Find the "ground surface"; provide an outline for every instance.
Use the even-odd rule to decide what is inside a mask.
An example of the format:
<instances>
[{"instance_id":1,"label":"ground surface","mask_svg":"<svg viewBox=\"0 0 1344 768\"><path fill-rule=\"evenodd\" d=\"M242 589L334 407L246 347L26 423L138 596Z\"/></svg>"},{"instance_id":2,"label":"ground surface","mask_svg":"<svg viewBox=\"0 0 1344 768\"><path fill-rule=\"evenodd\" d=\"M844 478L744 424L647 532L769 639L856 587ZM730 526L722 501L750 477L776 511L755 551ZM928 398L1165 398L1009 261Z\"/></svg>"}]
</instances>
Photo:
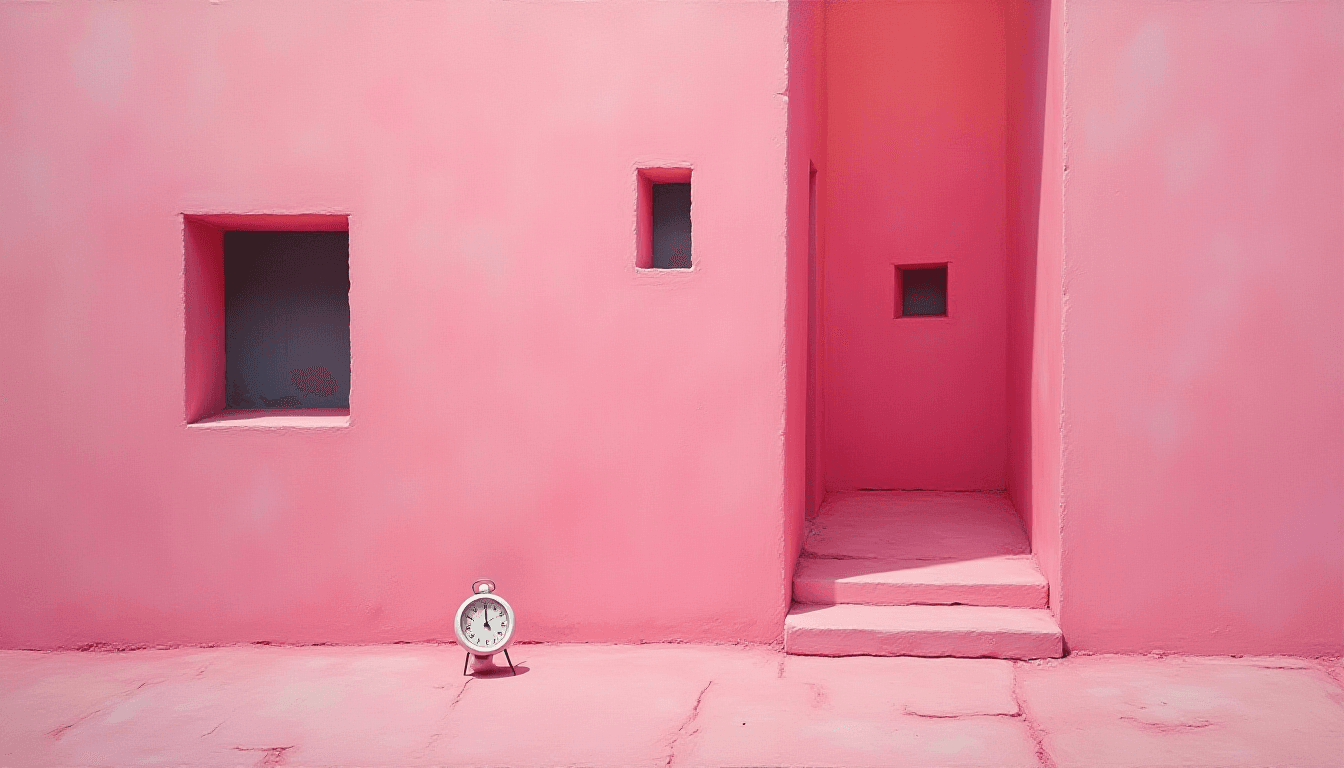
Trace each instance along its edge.
<instances>
[{"instance_id":1,"label":"ground surface","mask_svg":"<svg viewBox=\"0 0 1344 768\"><path fill-rule=\"evenodd\" d=\"M1020 663L989 659L831 658L786 656L768 649L679 645L530 645L515 648L518 677L462 677L462 656L455 646L400 645L368 647L243 647L102 653L0 652L0 766L35 768L42 766L398 766L471 765L526 766L1088 766L1344 766L1344 668L1338 663L1279 658L1246 659L1091 657Z\"/></svg>"}]
</instances>

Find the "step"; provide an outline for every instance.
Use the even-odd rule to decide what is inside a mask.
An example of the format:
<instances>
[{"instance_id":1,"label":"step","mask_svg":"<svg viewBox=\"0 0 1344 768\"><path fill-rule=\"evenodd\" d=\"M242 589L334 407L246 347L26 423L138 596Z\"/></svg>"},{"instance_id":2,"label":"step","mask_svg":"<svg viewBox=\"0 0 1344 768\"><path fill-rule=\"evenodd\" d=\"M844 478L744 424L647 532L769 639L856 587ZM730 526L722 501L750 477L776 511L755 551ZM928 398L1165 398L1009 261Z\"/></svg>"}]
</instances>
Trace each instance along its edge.
<instances>
[{"instance_id":1,"label":"step","mask_svg":"<svg viewBox=\"0 0 1344 768\"><path fill-rule=\"evenodd\" d=\"M793 583L793 598L797 603L829 605L843 603L874 605L955 605L1046 608L1048 603L1048 583L1030 555L1007 555L954 561L902 561L867 559L833 559L801 558Z\"/></svg>"},{"instance_id":2,"label":"step","mask_svg":"<svg viewBox=\"0 0 1344 768\"><path fill-rule=\"evenodd\" d=\"M911 560L963 560L1004 555L1025 555L1030 553L1030 545L1020 518L1005 495L997 492L888 491L884 492L847 492L828 495L818 515L812 519L804 550L806 556Z\"/></svg>"},{"instance_id":3,"label":"step","mask_svg":"<svg viewBox=\"0 0 1344 768\"><path fill-rule=\"evenodd\" d=\"M838 656L867 655L875 656L984 657L1011 659L1057 658L1062 656L1064 638L1049 611L1041 609L969 606L882 606L840 604L831 606L795 605L785 621L785 651L797 655Z\"/></svg>"}]
</instances>

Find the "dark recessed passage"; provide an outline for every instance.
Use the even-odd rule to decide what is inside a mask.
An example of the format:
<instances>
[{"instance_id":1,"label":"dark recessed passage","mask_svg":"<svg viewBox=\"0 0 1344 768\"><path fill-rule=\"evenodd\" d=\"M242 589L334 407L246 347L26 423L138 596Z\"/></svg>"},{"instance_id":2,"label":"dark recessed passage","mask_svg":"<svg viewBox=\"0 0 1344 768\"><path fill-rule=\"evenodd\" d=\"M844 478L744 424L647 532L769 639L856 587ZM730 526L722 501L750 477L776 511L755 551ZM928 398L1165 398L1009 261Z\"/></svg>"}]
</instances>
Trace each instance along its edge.
<instances>
[{"instance_id":1,"label":"dark recessed passage","mask_svg":"<svg viewBox=\"0 0 1344 768\"><path fill-rule=\"evenodd\" d=\"M947 265L931 267L897 267L897 274L900 305L898 316L947 316Z\"/></svg>"},{"instance_id":2,"label":"dark recessed passage","mask_svg":"<svg viewBox=\"0 0 1344 768\"><path fill-rule=\"evenodd\" d=\"M652 250L651 267L657 269L688 269L692 267L691 252L691 183L653 183L651 189L652 227Z\"/></svg>"},{"instance_id":3,"label":"dark recessed passage","mask_svg":"<svg viewBox=\"0 0 1344 768\"><path fill-rule=\"evenodd\" d=\"M225 409L300 408L348 409L350 380L349 232L229 231L224 233Z\"/></svg>"}]
</instances>

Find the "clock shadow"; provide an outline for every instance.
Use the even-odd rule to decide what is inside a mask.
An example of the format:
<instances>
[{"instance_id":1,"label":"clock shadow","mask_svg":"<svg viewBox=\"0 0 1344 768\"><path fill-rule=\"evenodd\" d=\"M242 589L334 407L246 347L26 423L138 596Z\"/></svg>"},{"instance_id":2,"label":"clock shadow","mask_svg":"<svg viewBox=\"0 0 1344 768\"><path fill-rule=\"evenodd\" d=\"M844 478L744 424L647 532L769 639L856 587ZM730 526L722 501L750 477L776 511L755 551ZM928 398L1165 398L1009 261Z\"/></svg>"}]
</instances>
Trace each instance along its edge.
<instances>
[{"instance_id":1,"label":"clock shadow","mask_svg":"<svg viewBox=\"0 0 1344 768\"><path fill-rule=\"evenodd\" d=\"M507 664L501 665L489 670L478 672L474 671L464 676L476 679L505 679L523 675L530 671L530 668L521 664L515 663L514 668L517 674L513 673Z\"/></svg>"}]
</instances>

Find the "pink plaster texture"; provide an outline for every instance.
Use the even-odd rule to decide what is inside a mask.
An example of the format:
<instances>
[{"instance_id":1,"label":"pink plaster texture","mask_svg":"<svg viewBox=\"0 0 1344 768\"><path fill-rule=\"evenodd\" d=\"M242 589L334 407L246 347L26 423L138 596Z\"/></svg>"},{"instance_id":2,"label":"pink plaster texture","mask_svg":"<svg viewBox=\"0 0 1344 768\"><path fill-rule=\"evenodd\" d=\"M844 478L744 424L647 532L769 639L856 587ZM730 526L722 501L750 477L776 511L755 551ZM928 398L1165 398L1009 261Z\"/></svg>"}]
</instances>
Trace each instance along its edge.
<instances>
[{"instance_id":1,"label":"pink plaster texture","mask_svg":"<svg viewBox=\"0 0 1344 768\"><path fill-rule=\"evenodd\" d=\"M0 2L0 648L433 641L450 636L444 618L474 578L490 575L519 612L521 641L782 643L793 598L837 605L995 603L976 607L1049 611L1073 651L1336 656L1344 652L1344 145L1344 5L1334 0L936 0L573 2L303 0ZM223 412L223 231L242 227L349 231L350 410ZM901 535L839 556L883 560L861 574L805 562L833 531L873 524L853 493L983 492L1019 530L1011 548L973 552L954 507L928 513L916 569ZM692 180L693 269L642 268L641 177ZM896 317L895 269L937 263L949 268L946 317Z\"/></svg>"},{"instance_id":2,"label":"pink plaster texture","mask_svg":"<svg viewBox=\"0 0 1344 768\"><path fill-rule=\"evenodd\" d=\"M1066 164L1063 346L1062 583L1058 616L1072 647L1100 651L1178 650L1189 653L1339 654L1344 628L1344 426L1344 215L1344 91L1344 5L1337 3L1179 3L1076 0L1067 4Z\"/></svg>"},{"instance_id":3,"label":"pink plaster texture","mask_svg":"<svg viewBox=\"0 0 1344 768\"><path fill-rule=\"evenodd\" d=\"M1005 488L1027 525L1032 552L1050 586L1050 605L1073 649L1118 652L1339 654L1344 648L1344 305L1344 176L1344 94L1344 7L1338 3L1011 1L1003 3L833 3L826 10L827 157L824 338L825 485L832 493L864 488L965 490ZM948 318L892 318L889 269L899 263L949 263Z\"/></svg>"},{"instance_id":4,"label":"pink plaster texture","mask_svg":"<svg viewBox=\"0 0 1344 768\"><path fill-rule=\"evenodd\" d=\"M1006 481L1005 182L1005 39L1001 2L859 2L830 3L826 9L827 156L824 357L826 486L830 491L864 488L962 490L1003 489ZM894 319L897 264L948 264L948 316Z\"/></svg>"},{"instance_id":5,"label":"pink plaster texture","mask_svg":"<svg viewBox=\"0 0 1344 768\"><path fill-rule=\"evenodd\" d=\"M1051 586L1051 607L1057 614L1063 589L1061 561L1062 549L1061 461L1063 452L1062 383L1063 242L1064 118L1064 63L1063 24L1065 1L1010 0L1006 5L1006 227L1006 329L1008 341L1006 368L1008 454L1006 488L1026 526L1036 560Z\"/></svg>"},{"instance_id":6,"label":"pink plaster texture","mask_svg":"<svg viewBox=\"0 0 1344 768\"><path fill-rule=\"evenodd\" d=\"M989 659L831 658L788 656L762 648L683 645L558 645L515 646L519 676L462 677L460 651L453 646L407 645L364 647L241 647L100 653L0 651L0 765L40 768L72 766L255 768L508 765L513 766L982 766L1036 768L1102 768L1168 766L1334 768L1344 752L1344 689L1321 662L1280 658L1221 659L1084 656L1049 662L1013 662Z\"/></svg>"},{"instance_id":7,"label":"pink plaster texture","mask_svg":"<svg viewBox=\"0 0 1344 768\"><path fill-rule=\"evenodd\" d=\"M0 647L71 647L90 643L375 642L450 638L444 617L474 578L490 575L518 611L521 640L697 640L769 642L780 635L801 528L802 477L785 481L786 371L786 106L789 3L231 2L0 4L0 336L5 406L0 417ZM182 301L197 285L184 257L184 215L241 226L219 216L325 214L349 220L352 375L349 415L280 414L259 420L209 419L201 430L183 385L199 335ZM636 269L636 171L648 167L693 167L694 269L676 273Z\"/></svg>"}]
</instances>

